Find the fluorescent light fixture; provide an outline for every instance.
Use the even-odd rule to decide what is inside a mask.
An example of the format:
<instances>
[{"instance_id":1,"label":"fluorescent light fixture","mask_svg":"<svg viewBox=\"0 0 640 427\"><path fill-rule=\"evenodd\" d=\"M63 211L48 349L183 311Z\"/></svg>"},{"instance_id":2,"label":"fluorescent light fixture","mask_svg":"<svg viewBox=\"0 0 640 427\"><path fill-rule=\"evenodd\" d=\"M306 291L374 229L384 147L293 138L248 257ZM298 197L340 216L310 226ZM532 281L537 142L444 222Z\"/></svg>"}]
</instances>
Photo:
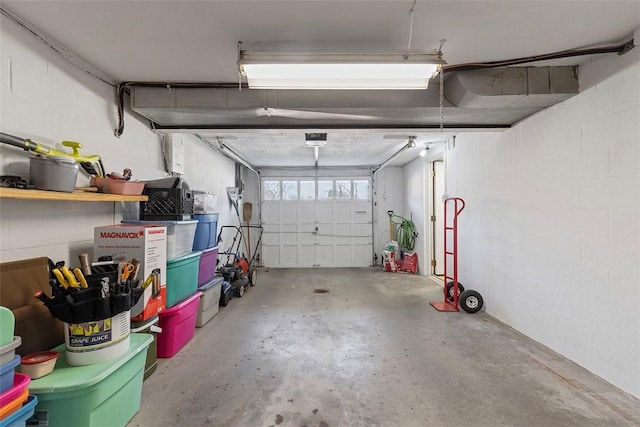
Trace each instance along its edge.
<instances>
[{"instance_id":1,"label":"fluorescent light fixture","mask_svg":"<svg viewBox=\"0 0 640 427\"><path fill-rule=\"evenodd\" d=\"M327 145L327 133L305 133L305 142L307 146L316 148L316 152L318 147L323 147Z\"/></svg>"},{"instance_id":2,"label":"fluorescent light fixture","mask_svg":"<svg viewBox=\"0 0 640 427\"><path fill-rule=\"evenodd\" d=\"M248 53L241 51L238 63L239 71L246 79L250 88L259 89L389 89L426 89L430 80L444 61L436 54L419 53L411 54L285 54Z\"/></svg>"},{"instance_id":3,"label":"fluorescent light fixture","mask_svg":"<svg viewBox=\"0 0 640 427\"><path fill-rule=\"evenodd\" d=\"M308 140L304 143L309 147L323 147L327 145L327 141L310 141Z\"/></svg>"}]
</instances>

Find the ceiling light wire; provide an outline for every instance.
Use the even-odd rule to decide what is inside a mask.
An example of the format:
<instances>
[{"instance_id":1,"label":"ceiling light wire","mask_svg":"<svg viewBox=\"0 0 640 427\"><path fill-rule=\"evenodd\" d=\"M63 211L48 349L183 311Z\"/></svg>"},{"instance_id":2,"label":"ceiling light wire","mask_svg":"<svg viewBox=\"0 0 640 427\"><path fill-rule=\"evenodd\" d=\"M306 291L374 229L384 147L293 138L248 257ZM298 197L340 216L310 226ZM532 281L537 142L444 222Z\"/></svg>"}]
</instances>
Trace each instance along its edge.
<instances>
[{"instance_id":1,"label":"ceiling light wire","mask_svg":"<svg viewBox=\"0 0 640 427\"><path fill-rule=\"evenodd\" d=\"M444 86L443 73L444 72L440 71L439 76L439 116L440 114L439 120L439 124L440 132L443 132L444 122L444 114L443 110L444 96Z\"/></svg>"},{"instance_id":2,"label":"ceiling light wire","mask_svg":"<svg viewBox=\"0 0 640 427\"><path fill-rule=\"evenodd\" d=\"M439 77L439 113L440 117L439 118L439 122L440 132L443 132L444 122L444 112L443 108L444 100L444 81L442 68L440 68Z\"/></svg>"},{"instance_id":3,"label":"ceiling light wire","mask_svg":"<svg viewBox=\"0 0 640 427\"><path fill-rule=\"evenodd\" d=\"M409 36L407 50L407 54L409 54L411 50L412 38L413 30L414 18L415 8L417 1L418 0L414 0L412 6L410 10L410 21Z\"/></svg>"}]
</instances>

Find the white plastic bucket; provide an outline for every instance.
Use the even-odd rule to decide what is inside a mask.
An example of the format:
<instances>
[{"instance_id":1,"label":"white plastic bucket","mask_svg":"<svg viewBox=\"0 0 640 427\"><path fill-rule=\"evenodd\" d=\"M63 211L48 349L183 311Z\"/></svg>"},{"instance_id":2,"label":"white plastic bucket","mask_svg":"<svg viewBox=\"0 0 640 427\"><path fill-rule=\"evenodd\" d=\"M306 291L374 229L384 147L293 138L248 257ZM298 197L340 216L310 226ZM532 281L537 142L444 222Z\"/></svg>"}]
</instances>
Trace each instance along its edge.
<instances>
[{"instance_id":1,"label":"white plastic bucket","mask_svg":"<svg viewBox=\"0 0 640 427\"><path fill-rule=\"evenodd\" d=\"M93 364L111 359L127 352L130 338L130 311L126 311L107 319L76 324L65 323L65 344L67 360L70 365L76 366Z\"/></svg>"}]
</instances>

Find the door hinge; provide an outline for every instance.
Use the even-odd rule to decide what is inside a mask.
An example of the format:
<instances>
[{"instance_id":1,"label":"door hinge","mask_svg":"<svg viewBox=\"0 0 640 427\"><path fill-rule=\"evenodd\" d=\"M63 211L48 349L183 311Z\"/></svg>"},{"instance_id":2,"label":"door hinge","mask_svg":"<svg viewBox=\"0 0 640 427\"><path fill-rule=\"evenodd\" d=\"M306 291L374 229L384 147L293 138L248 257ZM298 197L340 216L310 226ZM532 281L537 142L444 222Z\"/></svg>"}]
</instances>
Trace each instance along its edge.
<instances>
[{"instance_id":1,"label":"door hinge","mask_svg":"<svg viewBox=\"0 0 640 427\"><path fill-rule=\"evenodd\" d=\"M435 222L436 220L436 215L431 215L431 219L430 217L431 222Z\"/></svg>"},{"instance_id":2,"label":"door hinge","mask_svg":"<svg viewBox=\"0 0 640 427\"><path fill-rule=\"evenodd\" d=\"M436 266L436 261L437 260L433 259L431 261L431 266L434 267Z\"/></svg>"},{"instance_id":3,"label":"door hinge","mask_svg":"<svg viewBox=\"0 0 640 427\"><path fill-rule=\"evenodd\" d=\"M433 178L434 178L436 174L435 170L431 170L430 173L430 177Z\"/></svg>"}]
</instances>

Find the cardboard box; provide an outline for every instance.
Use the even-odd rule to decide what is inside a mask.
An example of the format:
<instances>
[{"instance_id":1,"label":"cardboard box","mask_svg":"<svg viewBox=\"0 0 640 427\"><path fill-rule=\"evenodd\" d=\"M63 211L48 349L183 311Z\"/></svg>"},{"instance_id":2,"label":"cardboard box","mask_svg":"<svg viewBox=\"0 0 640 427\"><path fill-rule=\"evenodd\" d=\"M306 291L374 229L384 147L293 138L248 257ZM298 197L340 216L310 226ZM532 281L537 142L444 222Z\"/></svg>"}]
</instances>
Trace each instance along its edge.
<instances>
[{"instance_id":1,"label":"cardboard box","mask_svg":"<svg viewBox=\"0 0 640 427\"><path fill-rule=\"evenodd\" d=\"M138 277L142 282L152 274L153 278L153 284L146 288L144 294L136 305L131 310L131 319L137 322L146 320L156 315L166 307L166 272L167 230L165 226L149 225L119 224L94 228L94 256L95 260L102 256L111 256L114 261L129 261L133 258L137 258L140 262Z\"/></svg>"}]
</instances>

